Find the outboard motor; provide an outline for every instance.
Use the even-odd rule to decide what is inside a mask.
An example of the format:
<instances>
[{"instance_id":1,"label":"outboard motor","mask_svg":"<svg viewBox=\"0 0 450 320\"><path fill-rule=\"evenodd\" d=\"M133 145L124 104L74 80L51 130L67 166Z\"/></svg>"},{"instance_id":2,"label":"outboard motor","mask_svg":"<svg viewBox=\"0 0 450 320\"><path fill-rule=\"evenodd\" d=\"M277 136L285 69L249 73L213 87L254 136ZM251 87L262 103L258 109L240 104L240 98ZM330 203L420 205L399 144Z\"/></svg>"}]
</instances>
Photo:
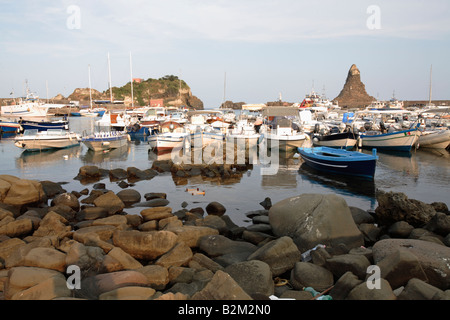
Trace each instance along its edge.
<instances>
[{"instance_id":1,"label":"outboard motor","mask_svg":"<svg viewBox=\"0 0 450 320\"><path fill-rule=\"evenodd\" d=\"M314 133L319 133L320 131L320 124L318 123L316 123L314 127Z\"/></svg>"},{"instance_id":2,"label":"outboard motor","mask_svg":"<svg viewBox=\"0 0 450 320\"><path fill-rule=\"evenodd\" d=\"M366 131L370 131L372 128L372 124L370 122L366 122L364 125L364 130Z\"/></svg>"}]
</instances>

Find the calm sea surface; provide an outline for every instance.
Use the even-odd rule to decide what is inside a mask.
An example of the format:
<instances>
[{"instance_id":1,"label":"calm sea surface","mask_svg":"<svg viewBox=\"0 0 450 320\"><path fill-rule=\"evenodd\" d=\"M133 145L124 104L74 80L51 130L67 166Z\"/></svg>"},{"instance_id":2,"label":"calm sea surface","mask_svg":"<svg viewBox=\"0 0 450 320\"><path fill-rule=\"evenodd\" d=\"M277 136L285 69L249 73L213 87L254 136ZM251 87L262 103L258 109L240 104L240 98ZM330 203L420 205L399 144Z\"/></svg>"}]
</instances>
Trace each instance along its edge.
<instances>
[{"instance_id":1,"label":"calm sea surface","mask_svg":"<svg viewBox=\"0 0 450 320\"><path fill-rule=\"evenodd\" d=\"M208 203L215 201L222 203L227 209L227 213L237 225L245 225L249 222L245 212L263 209L259 203L268 197L275 203L289 197L305 193L319 193L324 194L335 193L345 198L348 204L366 210L377 208L375 189L387 191L404 192L408 197L429 203L436 202L445 202L450 208L450 151L439 151L417 150L406 156L378 152L379 159L374 182L351 178L345 179L319 173L308 168L299 158L281 159L277 175L261 175L261 166L255 165L241 176L228 180L207 179L200 177L174 180L170 174L164 174L147 181L138 181L132 188L143 194L151 192L167 192L167 197L174 211L181 209L181 202L186 201L189 208L200 207L205 208ZM14 146L13 139L3 138L0 142L0 174L7 174L27 179L46 180L65 183L64 188L68 191L79 191L85 188L92 189L92 184L84 185L73 177L77 176L80 166L93 165L106 169L135 167L144 170L150 168L154 160L158 158L155 154L148 152L149 147L146 141L133 141L123 150L114 150L108 153L93 153L82 144L78 147L50 152L32 153L25 152ZM76 132L93 132L95 118L70 118L70 130ZM100 181L106 184L107 189L117 192L122 190L116 183L106 178ZM198 187L205 195L193 195L185 190ZM128 208L124 211L137 215L143 208Z\"/></svg>"}]
</instances>

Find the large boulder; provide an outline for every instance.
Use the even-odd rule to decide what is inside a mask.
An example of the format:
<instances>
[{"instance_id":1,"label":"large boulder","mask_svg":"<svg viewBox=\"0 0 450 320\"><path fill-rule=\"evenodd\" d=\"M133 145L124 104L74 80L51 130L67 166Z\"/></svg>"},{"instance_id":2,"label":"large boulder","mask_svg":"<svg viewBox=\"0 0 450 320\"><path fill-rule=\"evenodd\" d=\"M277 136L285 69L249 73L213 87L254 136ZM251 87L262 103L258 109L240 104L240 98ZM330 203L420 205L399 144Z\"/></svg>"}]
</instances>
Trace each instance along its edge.
<instances>
[{"instance_id":1,"label":"large boulder","mask_svg":"<svg viewBox=\"0 0 450 320\"><path fill-rule=\"evenodd\" d=\"M248 257L248 260L260 260L268 264L274 276L278 276L293 268L296 262L300 261L301 257L301 254L297 247L294 243L291 238L287 237L282 237L278 239L271 241L265 245L260 248Z\"/></svg>"},{"instance_id":2,"label":"large boulder","mask_svg":"<svg viewBox=\"0 0 450 320\"><path fill-rule=\"evenodd\" d=\"M389 258L393 261L397 261L394 266L389 263L392 271L398 265L410 265L409 270L415 270L416 276L423 273L417 266L418 261L425 274L429 284L443 290L450 288L450 270L449 266L450 248L433 242L413 239L386 239L377 242L373 247L373 256L375 264L386 264L382 261ZM398 253L397 256L394 255L397 251L407 249L409 255ZM410 257L412 255L416 256L417 260Z\"/></svg>"},{"instance_id":3,"label":"large boulder","mask_svg":"<svg viewBox=\"0 0 450 320\"><path fill-rule=\"evenodd\" d=\"M121 213L125 207L125 205L121 199L120 199L114 192L110 191L100 196L94 200L94 205L97 207L101 207L107 209L110 215L115 215L113 214Z\"/></svg>"},{"instance_id":4,"label":"large boulder","mask_svg":"<svg viewBox=\"0 0 450 320\"><path fill-rule=\"evenodd\" d=\"M192 296L192 300L253 300L239 285L230 275L220 270L215 273L215 274L211 281L206 285L204 289L196 293Z\"/></svg>"},{"instance_id":5,"label":"large boulder","mask_svg":"<svg viewBox=\"0 0 450 320\"><path fill-rule=\"evenodd\" d=\"M129 231L115 231L113 237L113 241L114 245L119 247L136 259L153 260L170 251L176 244L178 238L176 234L166 231L153 231L149 232Z\"/></svg>"},{"instance_id":6,"label":"large boulder","mask_svg":"<svg viewBox=\"0 0 450 320\"><path fill-rule=\"evenodd\" d=\"M47 201L47 197L42 186L40 182L32 180L20 179L15 180L13 179L9 179L7 180L3 180L7 182L5 183L10 183L10 187L7 192L3 199L3 203L16 207L21 207L29 205L35 205Z\"/></svg>"},{"instance_id":7,"label":"large boulder","mask_svg":"<svg viewBox=\"0 0 450 320\"><path fill-rule=\"evenodd\" d=\"M258 294L269 296L274 295L274 283L272 279L272 273L268 264L258 260L252 260L230 265L223 270L232 277L248 295L252 296Z\"/></svg>"},{"instance_id":8,"label":"large boulder","mask_svg":"<svg viewBox=\"0 0 450 320\"><path fill-rule=\"evenodd\" d=\"M415 227L421 227L428 223L433 218L436 213L436 211L433 206L418 200L408 198L404 193L386 192L378 190L377 195L378 206L375 211L375 213L379 222L384 225L390 225L399 221L404 221Z\"/></svg>"},{"instance_id":9,"label":"large boulder","mask_svg":"<svg viewBox=\"0 0 450 320\"><path fill-rule=\"evenodd\" d=\"M307 251L319 244L335 247L343 244L349 248L358 247L364 244L363 235L357 227L353 219L349 208L346 202L342 197L332 194L327 195L319 194L304 194L299 196L293 197L279 202L272 206L269 212L269 218L274 234L280 237L285 236L291 237L301 252Z\"/></svg>"}]
</instances>

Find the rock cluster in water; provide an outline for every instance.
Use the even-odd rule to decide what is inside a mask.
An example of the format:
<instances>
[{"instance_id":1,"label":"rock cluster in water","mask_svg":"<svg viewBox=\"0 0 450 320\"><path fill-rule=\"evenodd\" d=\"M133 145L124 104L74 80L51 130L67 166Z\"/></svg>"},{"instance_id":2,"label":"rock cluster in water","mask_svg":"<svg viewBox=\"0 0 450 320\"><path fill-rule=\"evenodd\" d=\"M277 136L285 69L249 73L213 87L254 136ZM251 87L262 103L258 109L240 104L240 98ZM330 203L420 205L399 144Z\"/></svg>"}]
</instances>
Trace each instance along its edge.
<instances>
[{"instance_id":1,"label":"rock cluster in water","mask_svg":"<svg viewBox=\"0 0 450 320\"><path fill-rule=\"evenodd\" d=\"M131 187L114 194L101 183L95 184L92 189L68 192L59 184L48 181L32 181L4 175L0 179L0 298L6 300L87 299L94 300L258 300L271 298L305 300L326 298L339 300L450 300L450 214L444 203L427 204L411 199L400 193L379 192L377 198L380 205L374 213L348 206L343 198L333 194L304 194L273 204L267 197L255 211L245 214L253 222L247 227L237 226L226 213L226 204L211 202L205 207L170 208L170 195L155 191L142 194ZM126 208L143 202L147 203L138 215L126 214ZM94 174L99 169L82 167L78 177ZM380 278L373 277L374 265L380 272Z\"/></svg>"}]
</instances>

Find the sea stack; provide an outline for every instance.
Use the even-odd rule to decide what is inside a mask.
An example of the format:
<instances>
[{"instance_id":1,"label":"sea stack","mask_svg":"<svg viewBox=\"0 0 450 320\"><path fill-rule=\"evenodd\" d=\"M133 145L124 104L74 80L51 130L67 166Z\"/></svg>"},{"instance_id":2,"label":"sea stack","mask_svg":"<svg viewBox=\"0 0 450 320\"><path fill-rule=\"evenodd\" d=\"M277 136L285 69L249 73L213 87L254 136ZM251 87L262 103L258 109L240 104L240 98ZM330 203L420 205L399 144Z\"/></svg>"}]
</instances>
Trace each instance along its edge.
<instances>
[{"instance_id":1,"label":"sea stack","mask_svg":"<svg viewBox=\"0 0 450 320\"><path fill-rule=\"evenodd\" d=\"M364 107L372 103L376 99L367 93L364 85L361 80L361 74L359 70L355 64L353 64L350 69L344 86L342 90L338 96L333 101L338 102L341 107L355 108L360 107Z\"/></svg>"}]
</instances>

